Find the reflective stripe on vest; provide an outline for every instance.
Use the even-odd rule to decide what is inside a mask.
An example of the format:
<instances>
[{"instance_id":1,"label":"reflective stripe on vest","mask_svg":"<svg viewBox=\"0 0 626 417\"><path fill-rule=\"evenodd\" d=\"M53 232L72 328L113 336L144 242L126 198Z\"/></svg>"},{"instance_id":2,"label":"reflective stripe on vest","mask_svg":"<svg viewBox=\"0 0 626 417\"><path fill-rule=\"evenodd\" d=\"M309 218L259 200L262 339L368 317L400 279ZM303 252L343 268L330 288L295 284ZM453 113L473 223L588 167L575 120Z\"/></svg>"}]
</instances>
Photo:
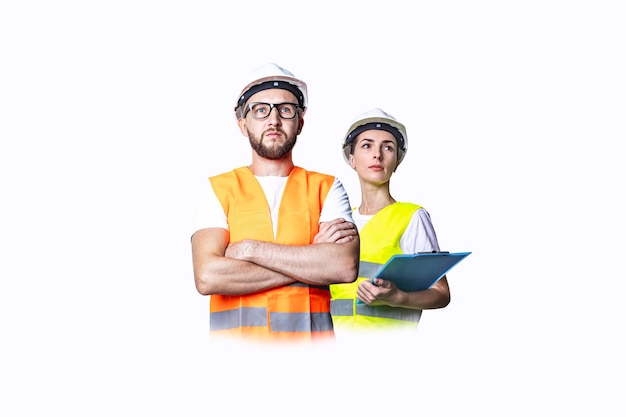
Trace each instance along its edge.
<instances>
[{"instance_id":1,"label":"reflective stripe on vest","mask_svg":"<svg viewBox=\"0 0 626 417\"><path fill-rule=\"evenodd\" d=\"M356 303L356 314L372 317L386 318L398 320L409 321L417 323L421 317L422 310L383 306L372 307L364 303ZM346 317L354 315L354 303L352 299L331 300L331 313L334 317L338 317L342 316Z\"/></svg>"},{"instance_id":2,"label":"reflective stripe on vest","mask_svg":"<svg viewBox=\"0 0 626 417\"><path fill-rule=\"evenodd\" d=\"M309 332L332 331L333 329L331 318L325 313L281 313L275 312L270 314L271 332ZM210 317L210 324L213 331L232 329L240 327L246 327L267 326L267 308L243 308L239 309L212 313Z\"/></svg>"},{"instance_id":3,"label":"reflective stripe on vest","mask_svg":"<svg viewBox=\"0 0 626 417\"><path fill-rule=\"evenodd\" d=\"M278 213L277 234L274 238L271 217L263 189L247 166L209 179L228 219L231 242L251 239L290 245L300 245L311 244L319 229L319 220L324 200L334 181L334 177L294 167L287 180ZM211 295L210 308L210 319L211 333L265 339L278 338L313 339L333 336L333 325L330 313L330 294L328 286L315 286L297 282L293 284L241 296Z\"/></svg>"},{"instance_id":4,"label":"reflective stripe on vest","mask_svg":"<svg viewBox=\"0 0 626 417\"><path fill-rule=\"evenodd\" d=\"M346 284L334 284L330 286L331 296L331 312L336 330L344 328L397 327L416 326L421 317L422 310L385 306L370 306L357 300L356 292L359 284L364 281L373 278L383 264L394 254L402 253L399 244L401 237L416 211L421 207L411 203L401 203L397 202L386 207L373 216L360 232L361 248L361 257L357 282Z\"/></svg>"},{"instance_id":5,"label":"reflective stripe on vest","mask_svg":"<svg viewBox=\"0 0 626 417\"><path fill-rule=\"evenodd\" d=\"M234 309L211 312L210 319L210 324L212 331L235 329L241 327L255 327L268 326L268 316L271 331L276 332L324 332L333 330L332 319L326 312L269 312L269 317L267 307L240 307ZM321 291L328 291L328 286L319 286L309 285L299 282L288 285L291 287L300 287L304 288L317 289Z\"/></svg>"}]
</instances>

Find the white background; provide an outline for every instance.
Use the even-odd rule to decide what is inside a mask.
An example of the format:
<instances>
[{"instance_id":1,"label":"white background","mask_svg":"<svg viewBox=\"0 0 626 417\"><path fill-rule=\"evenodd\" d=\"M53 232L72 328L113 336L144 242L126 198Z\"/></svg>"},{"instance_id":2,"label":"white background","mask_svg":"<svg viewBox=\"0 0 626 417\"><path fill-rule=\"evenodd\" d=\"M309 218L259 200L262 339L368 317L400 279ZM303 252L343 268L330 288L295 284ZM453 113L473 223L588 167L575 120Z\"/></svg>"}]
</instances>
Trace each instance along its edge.
<instances>
[{"instance_id":1,"label":"white background","mask_svg":"<svg viewBox=\"0 0 626 417\"><path fill-rule=\"evenodd\" d=\"M156 415L197 416L267 412L284 416L401 413L405 415L624 415L624 405L623 210L626 75L624 13L618 1L378 1L255 2L146 1L6 1L0 7L0 171L2 260L0 264L1 414L8 416L57 415ZM206 177L250 162L250 147L237 130L232 108L248 70L266 62L277 62L308 83L310 106L294 155L297 165L339 175L356 206L360 200L355 175L341 159L341 139L354 115L379 106L407 125L410 151L391 182L395 198L420 204L429 209L443 250L474 252L449 275L453 299L446 309L425 312L415 339L340 344L316 350L263 350L215 347L208 342L208 302L193 287L190 246L198 187Z\"/></svg>"}]
</instances>

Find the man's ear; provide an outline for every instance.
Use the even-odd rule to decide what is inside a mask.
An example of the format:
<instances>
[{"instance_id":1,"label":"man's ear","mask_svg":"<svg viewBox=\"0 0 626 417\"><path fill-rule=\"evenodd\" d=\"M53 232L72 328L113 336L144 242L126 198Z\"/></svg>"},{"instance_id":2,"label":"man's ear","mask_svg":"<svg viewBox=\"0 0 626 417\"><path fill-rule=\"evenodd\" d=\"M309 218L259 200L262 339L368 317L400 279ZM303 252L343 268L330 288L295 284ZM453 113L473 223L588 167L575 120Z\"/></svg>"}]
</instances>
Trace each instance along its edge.
<instances>
[{"instance_id":1,"label":"man's ear","mask_svg":"<svg viewBox=\"0 0 626 417\"><path fill-rule=\"evenodd\" d=\"M301 119L300 117L299 122L298 128L297 131L298 136L301 132L303 128L304 123L304 119L302 118Z\"/></svg>"},{"instance_id":2,"label":"man's ear","mask_svg":"<svg viewBox=\"0 0 626 417\"><path fill-rule=\"evenodd\" d=\"M247 137L249 136L248 133L246 119L244 118L239 118L238 121L238 126L243 136Z\"/></svg>"}]
</instances>

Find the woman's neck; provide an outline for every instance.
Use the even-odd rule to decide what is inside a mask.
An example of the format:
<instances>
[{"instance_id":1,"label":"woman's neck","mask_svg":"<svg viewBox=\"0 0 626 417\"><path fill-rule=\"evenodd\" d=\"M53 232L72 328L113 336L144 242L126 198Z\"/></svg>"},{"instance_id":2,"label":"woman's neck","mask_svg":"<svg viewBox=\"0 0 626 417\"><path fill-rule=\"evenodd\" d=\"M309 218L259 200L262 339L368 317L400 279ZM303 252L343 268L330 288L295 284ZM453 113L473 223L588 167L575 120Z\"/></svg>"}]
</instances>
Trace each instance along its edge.
<instances>
[{"instance_id":1,"label":"woman's neck","mask_svg":"<svg viewBox=\"0 0 626 417\"><path fill-rule=\"evenodd\" d=\"M361 199L361 203L359 207L359 213L365 215L371 215L375 214L384 208L390 205L395 203L396 201L390 194L388 190L382 189L377 189L379 190L362 191Z\"/></svg>"}]
</instances>

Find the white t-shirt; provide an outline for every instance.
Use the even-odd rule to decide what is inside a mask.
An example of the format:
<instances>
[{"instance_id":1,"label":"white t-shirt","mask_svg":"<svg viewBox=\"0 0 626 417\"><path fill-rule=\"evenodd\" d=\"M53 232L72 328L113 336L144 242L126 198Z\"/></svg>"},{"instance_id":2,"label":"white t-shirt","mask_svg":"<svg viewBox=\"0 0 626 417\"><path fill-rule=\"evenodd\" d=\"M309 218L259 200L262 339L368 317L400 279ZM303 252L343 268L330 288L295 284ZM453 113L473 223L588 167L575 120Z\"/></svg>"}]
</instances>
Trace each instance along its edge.
<instances>
[{"instance_id":1,"label":"white t-shirt","mask_svg":"<svg viewBox=\"0 0 626 417\"><path fill-rule=\"evenodd\" d=\"M207 228L221 228L229 230L227 217L212 187L211 182L207 180L203 185L200 195L196 220L196 230ZM342 183L335 177L334 181L325 199L320 216L320 222L327 222L340 217L354 223L352 216L352 212L347 193ZM279 207L288 177L266 176L261 177L255 176L263 188L267 200L271 215L274 232L276 236L277 224L277 219Z\"/></svg>"},{"instance_id":2,"label":"white t-shirt","mask_svg":"<svg viewBox=\"0 0 626 417\"><path fill-rule=\"evenodd\" d=\"M407 228L401 237L400 242L400 247L403 253L410 253L440 251L435 231L431 221L429 213L423 208L419 208L414 214ZM363 215L359 213L358 209L353 210L353 217L359 231L361 231L363 227L374 215Z\"/></svg>"}]
</instances>

